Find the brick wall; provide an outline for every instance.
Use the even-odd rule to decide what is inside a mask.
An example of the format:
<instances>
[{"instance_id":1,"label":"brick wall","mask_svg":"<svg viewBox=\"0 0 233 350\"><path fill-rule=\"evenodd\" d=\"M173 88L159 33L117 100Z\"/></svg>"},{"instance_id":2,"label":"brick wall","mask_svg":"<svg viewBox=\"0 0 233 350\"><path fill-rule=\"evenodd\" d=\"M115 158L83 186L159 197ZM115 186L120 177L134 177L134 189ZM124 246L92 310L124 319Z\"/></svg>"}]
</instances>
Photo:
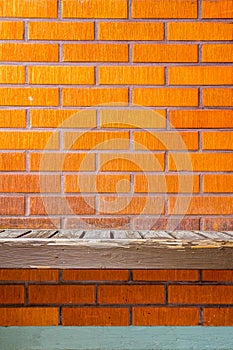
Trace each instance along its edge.
<instances>
[{"instance_id":1,"label":"brick wall","mask_svg":"<svg viewBox=\"0 0 233 350\"><path fill-rule=\"evenodd\" d=\"M233 146L232 82L233 32L232 24L233 0L13 0L0 0L0 171L0 228L108 228L233 230L232 210L233 204L232 192ZM1 270L0 325L103 325L233 325L232 271L153 271L148 272L138 271L67 271Z\"/></svg>"},{"instance_id":2,"label":"brick wall","mask_svg":"<svg viewBox=\"0 0 233 350\"><path fill-rule=\"evenodd\" d=\"M126 270L65 270L61 271L53 270L3 270L0 273L1 282L0 287L0 326L52 326L56 325L71 326L126 326L130 325L139 326L233 326L233 271L225 270L139 270L130 271Z\"/></svg>"}]
</instances>

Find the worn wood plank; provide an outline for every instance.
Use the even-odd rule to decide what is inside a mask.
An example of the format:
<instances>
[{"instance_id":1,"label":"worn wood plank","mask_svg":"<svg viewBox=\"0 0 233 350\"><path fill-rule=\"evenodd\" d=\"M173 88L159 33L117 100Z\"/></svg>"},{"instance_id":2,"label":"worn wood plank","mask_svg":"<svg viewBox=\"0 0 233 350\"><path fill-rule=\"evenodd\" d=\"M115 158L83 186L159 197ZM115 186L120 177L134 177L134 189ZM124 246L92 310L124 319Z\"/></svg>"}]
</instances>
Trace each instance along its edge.
<instances>
[{"instance_id":1,"label":"worn wood plank","mask_svg":"<svg viewBox=\"0 0 233 350\"><path fill-rule=\"evenodd\" d=\"M213 239L226 240L231 240L231 237L229 235L222 233L224 232L208 231L193 231L196 232L209 239Z\"/></svg>"},{"instance_id":2,"label":"worn wood plank","mask_svg":"<svg viewBox=\"0 0 233 350\"><path fill-rule=\"evenodd\" d=\"M142 231L142 234L145 239L172 239L172 236L168 233L165 231Z\"/></svg>"},{"instance_id":3,"label":"worn wood plank","mask_svg":"<svg viewBox=\"0 0 233 350\"><path fill-rule=\"evenodd\" d=\"M233 242L225 242L210 240L205 240L189 242L180 240L161 240L127 239L97 240L93 239L89 240L39 239L31 239L30 246L27 239L22 239L18 240L11 239L5 240L0 240L0 259L2 268L31 268L35 267L62 268L146 268L187 269L191 268L206 269L233 269Z\"/></svg>"},{"instance_id":4,"label":"worn wood plank","mask_svg":"<svg viewBox=\"0 0 233 350\"><path fill-rule=\"evenodd\" d=\"M56 230L32 230L31 232L26 234L24 237L25 238L50 238L50 237L55 235L58 231Z\"/></svg>"},{"instance_id":5,"label":"worn wood plank","mask_svg":"<svg viewBox=\"0 0 233 350\"><path fill-rule=\"evenodd\" d=\"M81 236L86 232L82 230L59 230L58 233L52 238L59 239L80 239L80 235Z\"/></svg>"},{"instance_id":6,"label":"worn wood plank","mask_svg":"<svg viewBox=\"0 0 233 350\"><path fill-rule=\"evenodd\" d=\"M86 231L84 236L83 239L110 239L110 231L108 230L89 230L87 231Z\"/></svg>"},{"instance_id":7,"label":"worn wood plank","mask_svg":"<svg viewBox=\"0 0 233 350\"><path fill-rule=\"evenodd\" d=\"M176 239L187 240L191 241L194 240L199 240L206 239L198 233L193 231L171 231L173 232L166 231L169 233Z\"/></svg>"},{"instance_id":8,"label":"worn wood plank","mask_svg":"<svg viewBox=\"0 0 233 350\"><path fill-rule=\"evenodd\" d=\"M8 229L10 230L4 230L4 231L0 233L0 239L5 238L16 238L27 234L27 232L31 232L31 230L24 230L26 229L21 230L21 229L14 230Z\"/></svg>"},{"instance_id":9,"label":"worn wood plank","mask_svg":"<svg viewBox=\"0 0 233 350\"><path fill-rule=\"evenodd\" d=\"M137 231L115 230L111 230L111 232L113 236L114 239L140 239L142 238L139 232Z\"/></svg>"}]
</instances>

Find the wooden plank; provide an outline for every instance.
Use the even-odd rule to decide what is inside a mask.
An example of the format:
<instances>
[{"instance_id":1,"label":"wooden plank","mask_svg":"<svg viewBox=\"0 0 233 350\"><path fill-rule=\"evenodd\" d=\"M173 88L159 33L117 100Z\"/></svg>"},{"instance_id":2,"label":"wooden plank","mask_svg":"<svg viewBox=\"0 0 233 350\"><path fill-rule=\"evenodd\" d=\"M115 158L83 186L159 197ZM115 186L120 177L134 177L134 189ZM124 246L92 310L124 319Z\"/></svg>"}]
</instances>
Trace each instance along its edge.
<instances>
[{"instance_id":1,"label":"wooden plank","mask_svg":"<svg viewBox=\"0 0 233 350\"><path fill-rule=\"evenodd\" d=\"M23 229L12 230L8 229L10 230L4 230L4 231L0 233L0 239L5 238L16 238L23 235L26 235L27 232L31 232L31 230L24 230L26 229L22 230Z\"/></svg>"},{"instance_id":2,"label":"wooden plank","mask_svg":"<svg viewBox=\"0 0 233 350\"><path fill-rule=\"evenodd\" d=\"M89 230L87 231L86 231L84 236L83 239L110 239L110 231L108 230Z\"/></svg>"},{"instance_id":3,"label":"wooden plank","mask_svg":"<svg viewBox=\"0 0 233 350\"><path fill-rule=\"evenodd\" d=\"M152 327L140 327L136 326L132 327L74 327L64 327L60 326L58 327L0 327L0 335L2 350L72 350L76 349L83 350L126 350L192 350L233 350L233 327L171 327L166 326Z\"/></svg>"},{"instance_id":4,"label":"wooden plank","mask_svg":"<svg viewBox=\"0 0 233 350\"><path fill-rule=\"evenodd\" d=\"M233 237L233 231L221 231L224 233L229 237Z\"/></svg>"},{"instance_id":5,"label":"wooden plank","mask_svg":"<svg viewBox=\"0 0 233 350\"><path fill-rule=\"evenodd\" d=\"M89 240L39 239L31 239L29 245L27 239L23 239L17 240L7 239L0 239L0 259L2 268L32 268L36 267L59 268L118 268L123 269L140 268L157 269L161 268L172 269L233 269L233 242L225 242L210 240L203 240L190 242L179 240L161 240L127 239L97 240L93 239Z\"/></svg>"},{"instance_id":6,"label":"wooden plank","mask_svg":"<svg viewBox=\"0 0 233 350\"><path fill-rule=\"evenodd\" d=\"M224 232L208 231L198 231L199 235L200 234L204 237L209 238L207 239L212 239L217 240L215 239L224 240L231 240L231 237L230 236L223 233ZM194 232L196 232L195 230Z\"/></svg>"},{"instance_id":7,"label":"wooden plank","mask_svg":"<svg viewBox=\"0 0 233 350\"><path fill-rule=\"evenodd\" d=\"M58 231L56 230L32 230L31 232L26 234L27 235L23 237L25 238L48 238L55 235Z\"/></svg>"},{"instance_id":8,"label":"wooden plank","mask_svg":"<svg viewBox=\"0 0 233 350\"><path fill-rule=\"evenodd\" d=\"M165 231L142 231L142 234L145 239L172 239L172 236L168 233Z\"/></svg>"},{"instance_id":9,"label":"wooden plank","mask_svg":"<svg viewBox=\"0 0 233 350\"><path fill-rule=\"evenodd\" d=\"M142 238L139 232L137 231L115 230L111 230L111 234L112 234L114 239L140 239Z\"/></svg>"},{"instance_id":10,"label":"wooden plank","mask_svg":"<svg viewBox=\"0 0 233 350\"><path fill-rule=\"evenodd\" d=\"M191 241L195 240L206 239L198 233L193 231L171 231L173 232L166 231L169 233L176 239L187 240Z\"/></svg>"},{"instance_id":11,"label":"wooden plank","mask_svg":"<svg viewBox=\"0 0 233 350\"><path fill-rule=\"evenodd\" d=\"M57 239L80 239L80 236L86 232L82 230L59 230L57 234L56 234L54 238Z\"/></svg>"}]
</instances>

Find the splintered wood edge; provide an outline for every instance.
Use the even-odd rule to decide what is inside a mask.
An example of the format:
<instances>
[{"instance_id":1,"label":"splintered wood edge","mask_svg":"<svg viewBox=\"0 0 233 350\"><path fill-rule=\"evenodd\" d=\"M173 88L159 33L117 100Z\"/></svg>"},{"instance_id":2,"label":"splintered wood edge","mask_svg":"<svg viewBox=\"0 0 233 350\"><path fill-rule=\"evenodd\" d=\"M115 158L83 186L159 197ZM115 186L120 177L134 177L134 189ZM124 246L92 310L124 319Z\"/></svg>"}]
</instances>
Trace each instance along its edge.
<instances>
[{"instance_id":1,"label":"splintered wood edge","mask_svg":"<svg viewBox=\"0 0 233 350\"><path fill-rule=\"evenodd\" d=\"M7 268L84 268L139 269L226 269L233 269L233 241L226 241L209 239L192 241L184 240L156 239L93 239L83 240L61 239L57 240L53 239L22 239L18 240L14 239L0 239L0 268Z\"/></svg>"}]
</instances>

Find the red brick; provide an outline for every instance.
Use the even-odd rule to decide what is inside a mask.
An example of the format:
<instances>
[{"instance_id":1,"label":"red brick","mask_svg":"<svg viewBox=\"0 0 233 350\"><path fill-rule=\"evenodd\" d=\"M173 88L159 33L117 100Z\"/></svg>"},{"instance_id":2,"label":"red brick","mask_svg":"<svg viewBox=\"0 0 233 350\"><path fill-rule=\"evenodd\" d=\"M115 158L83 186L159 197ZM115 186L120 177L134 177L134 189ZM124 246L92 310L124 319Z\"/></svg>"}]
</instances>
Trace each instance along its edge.
<instances>
[{"instance_id":1,"label":"red brick","mask_svg":"<svg viewBox=\"0 0 233 350\"><path fill-rule=\"evenodd\" d=\"M186 308L164 307L133 307L133 325L136 326L197 326L199 321L198 322L198 317L199 313L198 308Z\"/></svg>"},{"instance_id":2,"label":"red brick","mask_svg":"<svg viewBox=\"0 0 233 350\"><path fill-rule=\"evenodd\" d=\"M221 218L216 217L212 218L211 218L206 217L201 219L202 223L203 230L212 231L233 231L233 219L225 217Z\"/></svg>"},{"instance_id":3,"label":"red brick","mask_svg":"<svg viewBox=\"0 0 233 350\"><path fill-rule=\"evenodd\" d=\"M79 218L67 218L65 221L65 228L68 229L121 229L129 229L130 227L130 220L127 216L125 217L116 218L108 217L98 217L100 216L93 218L85 218L87 217Z\"/></svg>"},{"instance_id":4,"label":"red brick","mask_svg":"<svg viewBox=\"0 0 233 350\"><path fill-rule=\"evenodd\" d=\"M57 0L8 0L6 1L4 0L0 2L0 17L13 17L34 18L57 18Z\"/></svg>"},{"instance_id":5,"label":"red brick","mask_svg":"<svg viewBox=\"0 0 233 350\"><path fill-rule=\"evenodd\" d=\"M210 285L206 286L184 285L174 285L168 287L168 303L195 304L233 304L233 286L228 286Z\"/></svg>"},{"instance_id":6,"label":"red brick","mask_svg":"<svg viewBox=\"0 0 233 350\"><path fill-rule=\"evenodd\" d=\"M0 304L23 304L24 302L24 286L22 285L0 285Z\"/></svg>"},{"instance_id":7,"label":"red brick","mask_svg":"<svg viewBox=\"0 0 233 350\"><path fill-rule=\"evenodd\" d=\"M0 280L3 281L58 281L58 270L52 269L0 269ZM0 234L0 239L1 237L1 232Z\"/></svg>"},{"instance_id":8,"label":"red brick","mask_svg":"<svg viewBox=\"0 0 233 350\"><path fill-rule=\"evenodd\" d=\"M233 282L233 270L203 270L202 273L202 279L203 281L220 282Z\"/></svg>"},{"instance_id":9,"label":"red brick","mask_svg":"<svg viewBox=\"0 0 233 350\"><path fill-rule=\"evenodd\" d=\"M0 127L3 128L22 128L26 127L26 111L24 110L0 110Z\"/></svg>"},{"instance_id":10,"label":"red brick","mask_svg":"<svg viewBox=\"0 0 233 350\"><path fill-rule=\"evenodd\" d=\"M76 197L70 197L66 196L62 197L51 197L46 195L43 197L30 197L30 214L33 215L55 214L59 215L72 214L95 214L95 206L94 197L85 197L85 200L82 196Z\"/></svg>"},{"instance_id":11,"label":"red brick","mask_svg":"<svg viewBox=\"0 0 233 350\"><path fill-rule=\"evenodd\" d=\"M66 269L64 270L63 271L63 280L74 281L128 281L128 270L110 270L106 269L102 270L94 269L96 270L82 270L70 269Z\"/></svg>"},{"instance_id":12,"label":"red brick","mask_svg":"<svg viewBox=\"0 0 233 350\"><path fill-rule=\"evenodd\" d=\"M217 307L219 308L204 308L204 314L203 312L204 321L203 325L206 326L233 326L233 308L221 308Z\"/></svg>"},{"instance_id":13,"label":"red brick","mask_svg":"<svg viewBox=\"0 0 233 350\"><path fill-rule=\"evenodd\" d=\"M58 324L59 312L58 308L49 308L43 307L39 308L35 307L27 307L25 308L21 307L13 308L1 308L0 326L53 326L57 326Z\"/></svg>"},{"instance_id":14,"label":"red brick","mask_svg":"<svg viewBox=\"0 0 233 350\"><path fill-rule=\"evenodd\" d=\"M133 273L133 280L138 281L196 281L199 279L198 276L198 271L196 270L134 270Z\"/></svg>"},{"instance_id":15,"label":"red brick","mask_svg":"<svg viewBox=\"0 0 233 350\"><path fill-rule=\"evenodd\" d=\"M60 228L60 219L55 219L54 217L52 221L50 219L46 218L30 218L26 217L24 218L18 217L14 217L16 218L0 218L0 228L3 229L28 229L30 226L30 229L47 229Z\"/></svg>"},{"instance_id":16,"label":"red brick","mask_svg":"<svg viewBox=\"0 0 233 350\"><path fill-rule=\"evenodd\" d=\"M6 61L37 62L58 62L58 45L54 44L42 44L20 43L0 43L0 61Z\"/></svg>"},{"instance_id":17,"label":"red brick","mask_svg":"<svg viewBox=\"0 0 233 350\"><path fill-rule=\"evenodd\" d=\"M99 298L98 299L100 304L150 304L159 303L164 304L164 286L154 285L114 285L116 286L110 285L100 285L98 288L98 294Z\"/></svg>"},{"instance_id":18,"label":"red brick","mask_svg":"<svg viewBox=\"0 0 233 350\"><path fill-rule=\"evenodd\" d=\"M0 39L3 40L19 40L23 39L24 29L24 24L23 22L9 21L1 21L0 24ZM1 7L1 3L0 5Z\"/></svg>"},{"instance_id":19,"label":"red brick","mask_svg":"<svg viewBox=\"0 0 233 350\"><path fill-rule=\"evenodd\" d=\"M25 212L25 207L24 209L25 204L25 200L24 197L0 197L0 215L23 215Z\"/></svg>"},{"instance_id":20,"label":"red brick","mask_svg":"<svg viewBox=\"0 0 233 350\"><path fill-rule=\"evenodd\" d=\"M28 289L28 296L30 304L83 304L87 303L90 304L94 303L95 298L94 297L94 286L90 285L78 285L80 286L74 285L30 285Z\"/></svg>"},{"instance_id":21,"label":"red brick","mask_svg":"<svg viewBox=\"0 0 233 350\"><path fill-rule=\"evenodd\" d=\"M20 171L25 170L26 165L25 158L25 153L1 153L0 156L0 170L5 171Z\"/></svg>"},{"instance_id":22,"label":"red brick","mask_svg":"<svg viewBox=\"0 0 233 350\"><path fill-rule=\"evenodd\" d=\"M62 308L62 325L65 326L129 326L129 313L128 308L108 308L100 307L96 308L92 307L90 308Z\"/></svg>"},{"instance_id":23,"label":"red brick","mask_svg":"<svg viewBox=\"0 0 233 350\"><path fill-rule=\"evenodd\" d=\"M203 0L202 5L202 17L205 18L211 18L209 19L216 18L233 18L233 1L231 0L211 1L213 0Z\"/></svg>"},{"instance_id":24,"label":"red brick","mask_svg":"<svg viewBox=\"0 0 233 350\"><path fill-rule=\"evenodd\" d=\"M21 175L23 174L11 175L6 174L4 175L0 175L0 192L19 192L23 193L28 192L42 192L40 191L49 192L60 192L60 175Z\"/></svg>"},{"instance_id":25,"label":"red brick","mask_svg":"<svg viewBox=\"0 0 233 350\"><path fill-rule=\"evenodd\" d=\"M178 219L156 218L157 217L151 218L144 218L140 217L133 220L133 224L134 230L176 230L199 230L200 228L200 223L198 218L184 218Z\"/></svg>"}]
</instances>

